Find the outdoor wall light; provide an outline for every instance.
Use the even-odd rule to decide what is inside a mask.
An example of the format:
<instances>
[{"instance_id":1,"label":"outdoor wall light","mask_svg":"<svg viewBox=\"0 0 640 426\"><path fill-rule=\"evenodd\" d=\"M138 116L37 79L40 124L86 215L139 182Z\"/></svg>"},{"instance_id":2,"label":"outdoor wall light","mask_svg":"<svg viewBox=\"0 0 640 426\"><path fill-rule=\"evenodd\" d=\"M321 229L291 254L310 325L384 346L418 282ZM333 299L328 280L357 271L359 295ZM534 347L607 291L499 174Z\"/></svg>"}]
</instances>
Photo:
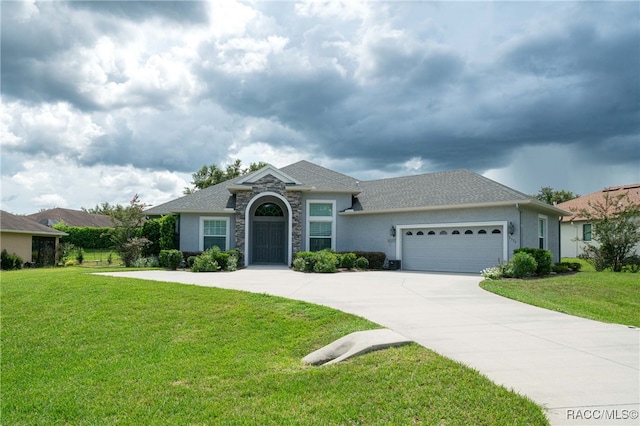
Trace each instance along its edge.
<instances>
[{"instance_id":1,"label":"outdoor wall light","mask_svg":"<svg viewBox=\"0 0 640 426\"><path fill-rule=\"evenodd\" d=\"M390 230L390 235L393 237L397 236L396 235L396 230L395 226L392 225L392 226Z\"/></svg>"},{"instance_id":2,"label":"outdoor wall light","mask_svg":"<svg viewBox=\"0 0 640 426\"><path fill-rule=\"evenodd\" d=\"M508 227L508 233L511 235L513 235L515 231L515 227L513 223L514 222L509 222Z\"/></svg>"}]
</instances>

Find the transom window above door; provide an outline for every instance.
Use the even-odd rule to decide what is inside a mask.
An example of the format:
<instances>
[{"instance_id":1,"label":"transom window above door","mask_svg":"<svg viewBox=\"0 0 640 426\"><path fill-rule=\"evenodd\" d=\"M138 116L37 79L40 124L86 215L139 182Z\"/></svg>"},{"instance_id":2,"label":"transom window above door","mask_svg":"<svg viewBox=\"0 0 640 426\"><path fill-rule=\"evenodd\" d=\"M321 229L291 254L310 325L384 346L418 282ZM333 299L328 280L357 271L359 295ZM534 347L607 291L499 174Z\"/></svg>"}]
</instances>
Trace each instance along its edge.
<instances>
[{"instance_id":1,"label":"transom window above door","mask_svg":"<svg viewBox=\"0 0 640 426\"><path fill-rule=\"evenodd\" d=\"M279 217L284 216L284 212L277 204L271 203L265 203L256 208L255 216Z\"/></svg>"}]
</instances>

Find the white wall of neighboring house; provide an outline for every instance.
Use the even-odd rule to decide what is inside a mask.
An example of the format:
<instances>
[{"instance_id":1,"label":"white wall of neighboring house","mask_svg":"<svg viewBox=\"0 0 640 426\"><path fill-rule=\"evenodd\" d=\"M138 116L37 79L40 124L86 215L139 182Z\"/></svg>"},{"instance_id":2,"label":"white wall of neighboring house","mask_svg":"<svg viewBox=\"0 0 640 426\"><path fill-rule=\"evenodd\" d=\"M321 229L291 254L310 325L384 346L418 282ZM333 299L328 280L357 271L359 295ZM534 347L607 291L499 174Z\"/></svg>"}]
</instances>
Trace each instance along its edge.
<instances>
[{"instance_id":1,"label":"white wall of neighboring house","mask_svg":"<svg viewBox=\"0 0 640 426\"><path fill-rule=\"evenodd\" d=\"M584 241L583 226L584 225L589 223L585 221L574 221L570 222L565 222L561 223L561 257L565 258L566 257L574 258L582 254L585 246L589 245L598 246L598 242L594 240L587 242ZM634 248L635 254L640 255L640 244L637 244Z\"/></svg>"}]
</instances>

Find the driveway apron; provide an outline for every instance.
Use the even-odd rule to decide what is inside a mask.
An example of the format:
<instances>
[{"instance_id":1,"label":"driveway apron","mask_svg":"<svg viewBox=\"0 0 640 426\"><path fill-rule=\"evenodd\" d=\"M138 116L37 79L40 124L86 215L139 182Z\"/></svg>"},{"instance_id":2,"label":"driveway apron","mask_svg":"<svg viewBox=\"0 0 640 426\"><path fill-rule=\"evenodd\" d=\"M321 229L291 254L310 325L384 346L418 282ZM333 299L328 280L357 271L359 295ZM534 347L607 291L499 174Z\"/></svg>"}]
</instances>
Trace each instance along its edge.
<instances>
[{"instance_id":1,"label":"driveway apron","mask_svg":"<svg viewBox=\"0 0 640 426\"><path fill-rule=\"evenodd\" d=\"M480 278L474 275L417 273L400 271L347 272L335 274L302 274L285 268L251 267L232 273L195 273L180 271L135 271L104 274L109 275L232 289L274 295L323 305L363 317L397 332L421 345L477 370L495 382L530 398L544 407L552 424L565 425L637 425L640 406L640 331L634 328L584 319L535 307L507 299L482 290L478 285Z\"/></svg>"}]
</instances>

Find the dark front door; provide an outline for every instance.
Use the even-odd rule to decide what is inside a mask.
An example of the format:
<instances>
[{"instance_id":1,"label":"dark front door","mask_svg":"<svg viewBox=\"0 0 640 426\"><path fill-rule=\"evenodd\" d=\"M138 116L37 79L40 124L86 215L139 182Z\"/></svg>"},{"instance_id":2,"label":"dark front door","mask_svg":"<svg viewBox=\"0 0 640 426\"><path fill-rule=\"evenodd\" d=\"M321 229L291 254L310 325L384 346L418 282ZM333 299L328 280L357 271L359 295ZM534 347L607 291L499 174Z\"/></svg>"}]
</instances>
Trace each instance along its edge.
<instances>
[{"instance_id":1,"label":"dark front door","mask_svg":"<svg viewBox=\"0 0 640 426\"><path fill-rule=\"evenodd\" d=\"M254 221L253 226L253 263L285 263L285 247L286 243L285 230L285 221Z\"/></svg>"}]
</instances>

